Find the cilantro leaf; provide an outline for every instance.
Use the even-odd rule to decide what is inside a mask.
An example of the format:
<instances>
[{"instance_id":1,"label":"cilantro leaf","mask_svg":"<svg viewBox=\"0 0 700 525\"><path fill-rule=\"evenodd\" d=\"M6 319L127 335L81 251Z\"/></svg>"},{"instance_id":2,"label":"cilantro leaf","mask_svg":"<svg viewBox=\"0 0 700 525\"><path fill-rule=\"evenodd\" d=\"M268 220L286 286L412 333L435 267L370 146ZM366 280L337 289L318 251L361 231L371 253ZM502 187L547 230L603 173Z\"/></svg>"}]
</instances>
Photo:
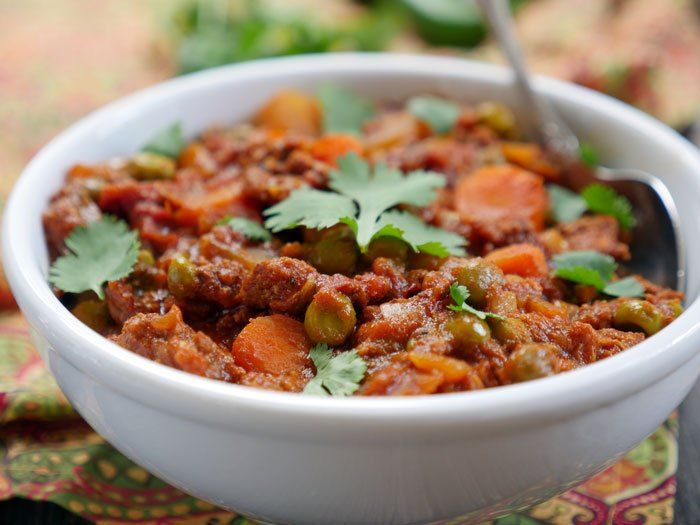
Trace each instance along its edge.
<instances>
[{"instance_id":1,"label":"cilantro leaf","mask_svg":"<svg viewBox=\"0 0 700 525\"><path fill-rule=\"evenodd\" d=\"M599 163L599 157L597 152L590 143L582 142L579 145L579 151L578 151L581 162L590 168L595 168Z\"/></svg>"},{"instance_id":2,"label":"cilantro leaf","mask_svg":"<svg viewBox=\"0 0 700 525\"><path fill-rule=\"evenodd\" d=\"M324 133L344 133L359 134L364 123L374 115L375 108L373 103L357 95L351 91L332 84L326 84L319 89L318 96L322 109L323 116L322 121Z\"/></svg>"},{"instance_id":3,"label":"cilantro leaf","mask_svg":"<svg viewBox=\"0 0 700 525\"><path fill-rule=\"evenodd\" d=\"M632 211L632 206L628 199L623 196L618 194L613 188L597 183L588 186L582 190L581 196L587 204L589 210L595 213L610 215L616 218L623 229L628 229L634 226L635 220Z\"/></svg>"},{"instance_id":4,"label":"cilantro leaf","mask_svg":"<svg viewBox=\"0 0 700 525\"><path fill-rule=\"evenodd\" d=\"M628 229L634 226L635 222L631 204L628 199L616 192L613 188L598 183L594 183L585 187L579 195L572 191L557 185L548 185L548 190L551 206L551 216L557 222L569 222L578 218L587 211L612 216L616 218L623 229Z\"/></svg>"},{"instance_id":5,"label":"cilantro leaf","mask_svg":"<svg viewBox=\"0 0 700 525\"><path fill-rule=\"evenodd\" d=\"M363 359L358 355L356 350L342 352L333 357L330 349L327 344L322 343L314 346L310 351L310 356L317 370L316 375L306 386L303 392L306 394L326 396L330 395L337 396L346 396L355 392L364 376L366 371L366 365Z\"/></svg>"},{"instance_id":6,"label":"cilantro leaf","mask_svg":"<svg viewBox=\"0 0 700 525\"><path fill-rule=\"evenodd\" d=\"M371 170L369 164L352 152L338 159L339 170L331 171L329 185L336 193L306 188L296 190L285 200L267 209L264 213L266 217L265 227L275 232L300 226L312 228L326 228L339 223L346 223L353 231L360 249L365 252L373 239L382 236L390 236L402 239L411 245L413 249L443 257L450 254L463 254L464 239L457 235L425 224L417 217L407 213L385 211L399 204L425 206L437 197L436 189L445 185L445 178L434 172L415 171L405 175L380 163Z\"/></svg>"},{"instance_id":7,"label":"cilantro leaf","mask_svg":"<svg viewBox=\"0 0 700 525\"><path fill-rule=\"evenodd\" d=\"M578 194L568 189L558 185L551 184L547 186L551 207L551 216L556 222L560 223L569 222L577 219L583 215L588 207L586 201Z\"/></svg>"},{"instance_id":8,"label":"cilantro leaf","mask_svg":"<svg viewBox=\"0 0 700 525\"><path fill-rule=\"evenodd\" d=\"M55 260L49 271L49 282L65 292L79 293L90 290L94 291L100 299L104 299L103 283L122 278L130 274L137 260L139 248L138 233L129 229L126 223L111 216L106 216L99 220L75 228L65 241L69 253Z\"/></svg>"},{"instance_id":9,"label":"cilantro leaf","mask_svg":"<svg viewBox=\"0 0 700 525\"><path fill-rule=\"evenodd\" d=\"M247 237L253 240L262 241L268 241L272 239L271 233L257 222L247 218L241 217L227 217L217 222L217 225L227 225L233 229L240 232Z\"/></svg>"},{"instance_id":10,"label":"cilantro leaf","mask_svg":"<svg viewBox=\"0 0 700 525\"><path fill-rule=\"evenodd\" d=\"M580 284L593 286L599 291L611 296L620 297L638 297L643 295L644 289L641 283L633 277L629 277L615 281L611 281L618 266L613 258L596 251L581 250L556 255L551 259L555 268L554 275L561 278Z\"/></svg>"},{"instance_id":11,"label":"cilantro leaf","mask_svg":"<svg viewBox=\"0 0 700 525\"><path fill-rule=\"evenodd\" d=\"M356 207L351 198L334 193L307 188L302 188L292 192L288 198L265 210L264 214L267 218L265 222L265 227L276 233L287 229L291 229L301 225L311 228L321 229L330 227L336 224L346 217L353 217L356 213Z\"/></svg>"},{"instance_id":12,"label":"cilantro leaf","mask_svg":"<svg viewBox=\"0 0 700 525\"><path fill-rule=\"evenodd\" d=\"M583 250L579 251L572 251L556 255L551 259L555 268L554 275L558 277L581 284L594 286L598 290L603 290L614 274L617 268L617 264L613 258L598 252L589 250Z\"/></svg>"},{"instance_id":13,"label":"cilantro leaf","mask_svg":"<svg viewBox=\"0 0 700 525\"><path fill-rule=\"evenodd\" d=\"M453 127L459 116L460 112L460 107L456 104L440 98L427 96L420 96L410 99L407 106L410 113L420 120L426 123L435 133L442 134L449 132Z\"/></svg>"},{"instance_id":14,"label":"cilantro leaf","mask_svg":"<svg viewBox=\"0 0 700 525\"><path fill-rule=\"evenodd\" d=\"M147 144L142 147L142 151L150 152L159 154L174 158L178 156L180 152L186 144L183 132L182 124L178 121L158 131Z\"/></svg>"},{"instance_id":15,"label":"cilantro leaf","mask_svg":"<svg viewBox=\"0 0 700 525\"><path fill-rule=\"evenodd\" d=\"M467 242L462 236L445 230L428 225L419 218L407 211L391 210L382 214L377 223L377 230L372 239L388 236L400 239L409 244L413 250L440 257L446 257L450 255L461 256L465 254L464 246Z\"/></svg>"},{"instance_id":16,"label":"cilantro leaf","mask_svg":"<svg viewBox=\"0 0 700 525\"><path fill-rule=\"evenodd\" d=\"M635 277L627 277L607 284L603 290L605 294L616 297L644 297L644 287Z\"/></svg>"},{"instance_id":17,"label":"cilantro leaf","mask_svg":"<svg viewBox=\"0 0 700 525\"><path fill-rule=\"evenodd\" d=\"M503 316L489 312L486 312L475 309L466 302L470 295L470 294L466 286L460 285L453 283L450 287L450 295L454 303L448 306L448 308L456 312L467 312L472 314L484 321L487 317L502 320L506 320Z\"/></svg>"},{"instance_id":18,"label":"cilantro leaf","mask_svg":"<svg viewBox=\"0 0 700 525\"><path fill-rule=\"evenodd\" d=\"M360 250L365 251L377 230L378 219L384 211L399 204L407 204L417 206L425 206L437 197L436 189L445 185L445 178L435 172L413 171L404 176L399 170L391 169L382 164L375 165L372 173L368 164L353 152L337 159L340 170L331 171L329 187L334 190L355 200L359 205L358 218L348 217L344 221L354 230Z\"/></svg>"}]
</instances>

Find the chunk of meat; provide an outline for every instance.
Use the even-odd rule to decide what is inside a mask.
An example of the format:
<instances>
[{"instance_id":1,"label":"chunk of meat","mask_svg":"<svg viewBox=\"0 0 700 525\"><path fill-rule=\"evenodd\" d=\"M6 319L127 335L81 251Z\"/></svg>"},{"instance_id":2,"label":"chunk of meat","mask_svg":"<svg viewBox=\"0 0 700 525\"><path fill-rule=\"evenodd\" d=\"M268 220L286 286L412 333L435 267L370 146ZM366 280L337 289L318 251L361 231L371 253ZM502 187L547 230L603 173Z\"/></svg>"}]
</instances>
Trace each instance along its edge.
<instances>
[{"instance_id":1,"label":"chunk of meat","mask_svg":"<svg viewBox=\"0 0 700 525\"><path fill-rule=\"evenodd\" d=\"M617 220L612 216L594 215L592 216L585 216L571 222L558 225L557 229L566 242L567 250L592 250L607 254L619 260L629 260L630 254L628 245L620 241L620 229Z\"/></svg>"},{"instance_id":2,"label":"chunk of meat","mask_svg":"<svg viewBox=\"0 0 700 525\"><path fill-rule=\"evenodd\" d=\"M286 257L281 257L259 263L244 283L242 293L245 304L253 308L291 314L300 313L310 302L316 289L316 281L318 273L313 267L303 261Z\"/></svg>"},{"instance_id":3,"label":"chunk of meat","mask_svg":"<svg viewBox=\"0 0 700 525\"><path fill-rule=\"evenodd\" d=\"M269 316L258 317L250 321L233 342L232 349L236 363L248 372L262 373L276 375L300 374L312 364L308 353L313 344L307 336L302 323L290 317L280 314L274 314Z\"/></svg>"},{"instance_id":4,"label":"chunk of meat","mask_svg":"<svg viewBox=\"0 0 700 525\"><path fill-rule=\"evenodd\" d=\"M459 181L455 190L455 208L464 219L495 223L502 221L525 220L532 224L533 228L538 231L544 228L545 217L549 206L549 199L541 177L518 167L507 165L496 165L482 167Z\"/></svg>"},{"instance_id":5,"label":"chunk of meat","mask_svg":"<svg viewBox=\"0 0 700 525\"><path fill-rule=\"evenodd\" d=\"M238 382L244 371L235 365L232 354L219 346L204 333L196 331L184 322L180 310L174 305L167 314L137 314L125 323L120 334L112 339L119 345L147 358L162 364L204 377L230 382Z\"/></svg>"},{"instance_id":6,"label":"chunk of meat","mask_svg":"<svg viewBox=\"0 0 700 525\"><path fill-rule=\"evenodd\" d=\"M43 215L43 224L49 246L53 253L62 254L65 250L65 240L76 226L83 226L91 222L99 220L102 215L101 210L93 200L88 190L84 186L76 184L67 184L58 194L52 198Z\"/></svg>"},{"instance_id":7,"label":"chunk of meat","mask_svg":"<svg viewBox=\"0 0 700 525\"><path fill-rule=\"evenodd\" d=\"M167 289L167 277L164 271L153 267L138 267L130 276L120 280L109 282L105 289L106 299L110 314L116 323L120 325L124 323L133 316L140 313L156 313L163 314L168 311L175 301Z\"/></svg>"}]
</instances>

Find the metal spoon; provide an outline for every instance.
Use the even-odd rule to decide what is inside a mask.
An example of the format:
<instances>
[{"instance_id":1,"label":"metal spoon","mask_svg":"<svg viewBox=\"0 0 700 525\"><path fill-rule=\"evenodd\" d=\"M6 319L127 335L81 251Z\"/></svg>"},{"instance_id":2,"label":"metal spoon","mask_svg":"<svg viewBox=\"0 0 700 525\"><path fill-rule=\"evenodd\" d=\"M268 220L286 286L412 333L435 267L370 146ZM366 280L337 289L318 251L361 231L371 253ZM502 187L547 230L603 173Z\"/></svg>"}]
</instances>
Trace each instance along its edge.
<instances>
[{"instance_id":1,"label":"metal spoon","mask_svg":"<svg viewBox=\"0 0 700 525\"><path fill-rule=\"evenodd\" d=\"M573 168L566 183L576 189L580 189L587 184L598 181L607 184L629 199L633 206L636 224L631 245L632 259L626 266L629 270L642 275L656 283L683 291L685 286L685 254L678 213L675 203L666 185L654 175L635 169L614 169L600 166L594 171ZM579 140L564 121L547 98L536 93L532 86L514 30L514 26L507 0L476 0L489 23L494 34L514 71L516 83L538 140L546 149L571 166L579 164Z\"/></svg>"}]
</instances>

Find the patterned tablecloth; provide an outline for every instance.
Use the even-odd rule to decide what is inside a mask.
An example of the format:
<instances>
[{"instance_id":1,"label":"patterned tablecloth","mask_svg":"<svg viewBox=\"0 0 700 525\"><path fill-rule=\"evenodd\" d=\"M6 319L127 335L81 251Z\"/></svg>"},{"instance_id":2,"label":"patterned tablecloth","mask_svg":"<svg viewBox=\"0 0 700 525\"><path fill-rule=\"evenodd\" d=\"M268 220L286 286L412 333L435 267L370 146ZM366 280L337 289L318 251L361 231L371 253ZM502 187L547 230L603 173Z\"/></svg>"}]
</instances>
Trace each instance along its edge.
<instances>
[{"instance_id":1,"label":"patterned tablecloth","mask_svg":"<svg viewBox=\"0 0 700 525\"><path fill-rule=\"evenodd\" d=\"M8 192L23 164L51 135L89 110L124 93L167 77L172 72L168 59L154 42L154 28L161 18L166 0L100 0L98 10L93 0L22 0L0 0L0 126L3 138L0 142L0 197ZM0 315L0 499L18 497L51 501L100 524L144 523L149 524L240 524L246 521L178 491L158 479L117 452L83 422L66 401L29 341L27 326L19 313L11 312ZM672 416L668 421L621 461L577 488L525 512L495 520L498 525L546 523L567 524L659 524L672 522L677 457L676 416Z\"/></svg>"}]
</instances>

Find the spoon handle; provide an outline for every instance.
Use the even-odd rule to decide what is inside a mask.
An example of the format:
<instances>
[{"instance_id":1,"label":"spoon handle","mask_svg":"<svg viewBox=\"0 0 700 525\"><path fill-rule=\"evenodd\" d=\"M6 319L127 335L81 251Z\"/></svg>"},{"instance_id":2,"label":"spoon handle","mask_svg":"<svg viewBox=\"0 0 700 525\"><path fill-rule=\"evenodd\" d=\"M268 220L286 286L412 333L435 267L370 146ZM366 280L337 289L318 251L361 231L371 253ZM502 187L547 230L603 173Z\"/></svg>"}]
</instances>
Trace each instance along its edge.
<instances>
[{"instance_id":1,"label":"spoon handle","mask_svg":"<svg viewBox=\"0 0 700 525\"><path fill-rule=\"evenodd\" d=\"M515 74L515 80L521 96L529 113L528 117L533 125L540 141L551 151L566 158L578 158L579 141L572 131L561 118L553 106L547 98L540 96L534 91L515 32L509 4L507 0L476 0L502 50L506 56Z\"/></svg>"}]
</instances>

